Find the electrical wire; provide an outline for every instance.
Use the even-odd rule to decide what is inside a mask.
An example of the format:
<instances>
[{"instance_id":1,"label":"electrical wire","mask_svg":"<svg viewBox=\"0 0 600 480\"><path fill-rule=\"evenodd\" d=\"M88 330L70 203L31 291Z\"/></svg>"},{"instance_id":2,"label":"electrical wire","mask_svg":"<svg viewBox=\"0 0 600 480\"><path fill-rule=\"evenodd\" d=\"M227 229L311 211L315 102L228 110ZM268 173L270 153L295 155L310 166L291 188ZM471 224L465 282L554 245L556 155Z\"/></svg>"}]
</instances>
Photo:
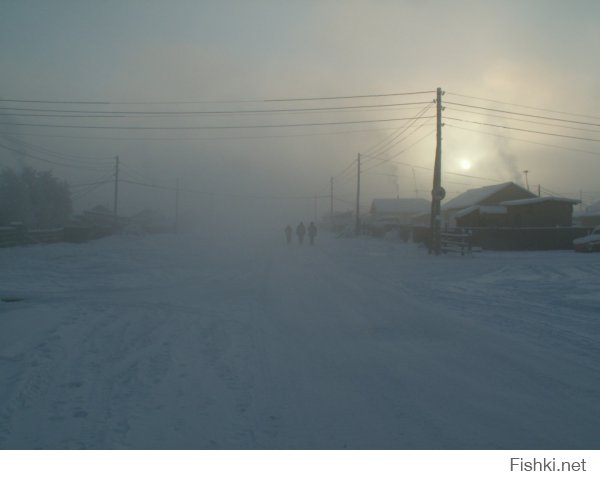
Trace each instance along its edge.
<instances>
[{"instance_id":1,"label":"electrical wire","mask_svg":"<svg viewBox=\"0 0 600 480\"><path fill-rule=\"evenodd\" d=\"M37 150L43 154L49 155L57 158L72 161L89 160L93 160L97 166L98 161L104 161L110 159L114 159L114 157L97 157L93 156L73 155L68 154L54 151L31 143L18 138L16 138L9 134L4 134L5 138L9 139L13 142L17 143L22 146L29 149Z\"/></svg>"},{"instance_id":2,"label":"electrical wire","mask_svg":"<svg viewBox=\"0 0 600 480\"><path fill-rule=\"evenodd\" d=\"M110 126L88 125L67 125L45 124L13 123L8 123L0 122L0 125L22 126L33 127L68 128L77 129L99 129L122 130L212 130L274 128L304 127L338 125L364 124L403 121L413 119L410 117L405 118L397 118L335 122L320 122L287 124L273 124L251 125L219 125L174 127L160 126L162 127L139 126ZM425 118L435 118L433 117L422 117Z\"/></svg>"},{"instance_id":3,"label":"electrical wire","mask_svg":"<svg viewBox=\"0 0 600 480\"><path fill-rule=\"evenodd\" d=\"M410 124L404 127L400 128L396 134L392 135L387 139L382 142L378 142L375 146L368 148L364 153L368 155L370 154L377 155L383 153L383 151L379 151L384 145L389 144L395 140L410 128L417 120L413 120ZM427 107L423 108L417 115L417 119L421 117L434 105L431 102Z\"/></svg>"},{"instance_id":4,"label":"electrical wire","mask_svg":"<svg viewBox=\"0 0 600 480\"><path fill-rule=\"evenodd\" d=\"M352 167L356 164L356 160L354 160L350 163L337 174L333 176L334 179L338 177L340 177Z\"/></svg>"},{"instance_id":5,"label":"electrical wire","mask_svg":"<svg viewBox=\"0 0 600 480\"><path fill-rule=\"evenodd\" d=\"M91 186L84 190L76 193L72 195L72 200L79 200L84 197L97 190L101 186L113 182L107 181L105 182L99 182L95 185Z\"/></svg>"},{"instance_id":6,"label":"electrical wire","mask_svg":"<svg viewBox=\"0 0 600 480\"><path fill-rule=\"evenodd\" d=\"M465 95L451 92L444 92L449 95L479 100L484 101L518 107L547 112L587 118L597 119L600 120L600 117L591 115L549 109L531 106L522 104L512 103L501 101L485 98L474 96Z\"/></svg>"},{"instance_id":7,"label":"electrical wire","mask_svg":"<svg viewBox=\"0 0 600 480\"><path fill-rule=\"evenodd\" d=\"M454 112L458 112L502 119L507 120L511 120L520 122L553 127L572 130L596 133L600 134L600 130L596 129L592 129L565 125L561 125L553 123L541 122L533 120L529 120L521 118L509 117L480 112L475 112L451 107L445 109Z\"/></svg>"},{"instance_id":8,"label":"electrical wire","mask_svg":"<svg viewBox=\"0 0 600 480\"><path fill-rule=\"evenodd\" d=\"M477 176L456 172L448 171L444 171L443 174L446 175L451 175L480 180L487 181L501 182L505 182L502 180L493 178ZM429 167L425 167L420 165L411 164L409 163L391 160L386 160L386 162L392 163L398 165L430 171L433 171L433 168ZM374 168L373 166L369 169Z\"/></svg>"},{"instance_id":9,"label":"electrical wire","mask_svg":"<svg viewBox=\"0 0 600 480\"><path fill-rule=\"evenodd\" d=\"M284 195L286 196L278 195L268 195L246 194L219 193L215 192L195 190L196 189L170 187L168 186L154 184L150 184L124 179L120 179L119 182L163 190L185 192L203 195L232 198L259 199L290 200L303 199L301 200L320 198L329 198L329 195L306 195L302 196Z\"/></svg>"},{"instance_id":10,"label":"electrical wire","mask_svg":"<svg viewBox=\"0 0 600 480\"><path fill-rule=\"evenodd\" d=\"M330 107L295 108L281 109L234 110L206 111L114 111L80 110L44 109L40 109L17 107L0 107L0 110L8 110L32 112L50 112L60 114L77 114L76 117L89 116L95 118L99 116L102 118L125 117L132 115L139 116L161 116L166 115L170 116L187 115L227 115L250 114L295 113L293 112L328 112L369 108L384 108L404 106L429 104L431 102L417 102L395 103L389 104L357 105ZM26 114L10 113L1 115L16 115L25 116Z\"/></svg>"},{"instance_id":11,"label":"electrical wire","mask_svg":"<svg viewBox=\"0 0 600 480\"><path fill-rule=\"evenodd\" d=\"M596 123L578 121L555 117L551 117L518 112L492 108L477 106L466 104L446 101L444 105L450 105L459 106L501 113L505 113L541 119L557 121L568 123L578 124L583 125L596 126L600 127L600 124Z\"/></svg>"},{"instance_id":12,"label":"electrical wire","mask_svg":"<svg viewBox=\"0 0 600 480\"><path fill-rule=\"evenodd\" d=\"M70 168L77 168L101 171L105 169L100 168L96 168L92 166L87 165L69 164L54 161L50 160L22 151L9 147L3 144L0 144L0 148L10 151L19 155L22 155L30 158L36 160L55 165Z\"/></svg>"},{"instance_id":13,"label":"electrical wire","mask_svg":"<svg viewBox=\"0 0 600 480\"><path fill-rule=\"evenodd\" d=\"M446 119L451 120L468 123L499 128L524 132L558 137L586 141L596 142L600 142L600 139L596 139L584 137L573 136L554 133L538 131L531 130L494 124L490 124L490 123L466 120L454 117L445 117Z\"/></svg>"},{"instance_id":14,"label":"electrical wire","mask_svg":"<svg viewBox=\"0 0 600 480\"><path fill-rule=\"evenodd\" d=\"M512 137L502 135L489 132L485 132L480 130L472 129L451 124L445 123L444 125L451 128L492 136L505 139L510 140L528 143L543 146L565 150L570 151L585 153L593 155L600 155L600 151L593 151L581 149L546 143Z\"/></svg>"},{"instance_id":15,"label":"electrical wire","mask_svg":"<svg viewBox=\"0 0 600 480\"><path fill-rule=\"evenodd\" d=\"M435 93L435 89L428 91L420 91L379 94L354 95L342 96L291 98L257 99L219 100L185 101L93 101L71 100L63 101L32 99L0 99L0 102L27 103L66 104L82 104L105 105L156 105L179 104L216 104L221 103L225 104L238 103L286 102L301 101L330 100L387 97L417 95Z\"/></svg>"},{"instance_id":16,"label":"electrical wire","mask_svg":"<svg viewBox=\"0 0 600 480\"><path fill-rule=\"evenodd\" d=\"M262 135L243 135L220 137L204 137L200 138L196 137L159 137L153 136L144 138L138 137L116 137L94 136L56 135L26 132L18 132L9 133L0 131L0 135L7 135L30 136L49 138L59 138L85 140L133 141L217 141L221 140L270 139L335 135L378 132L397 129L394 127L384 128L352 130L345 130L326 132L316 132L296 134Z\"/></svg>"},{"instance_id":17,"label":"electrical wire","mask_svg":"<svg viewBox=\"0 0 600 480\"><path fill-rule=\"evenodd\" d=\"M437 129L434 129L411 144L403 150L397 153L393 156L387 159L383 159L380 157L367 156L371 158L383 160L378 164L374 165L360 172L364 173L380 166L403 154L411 148L420 142L434 133Z\"/></svg>"}]
</instances>

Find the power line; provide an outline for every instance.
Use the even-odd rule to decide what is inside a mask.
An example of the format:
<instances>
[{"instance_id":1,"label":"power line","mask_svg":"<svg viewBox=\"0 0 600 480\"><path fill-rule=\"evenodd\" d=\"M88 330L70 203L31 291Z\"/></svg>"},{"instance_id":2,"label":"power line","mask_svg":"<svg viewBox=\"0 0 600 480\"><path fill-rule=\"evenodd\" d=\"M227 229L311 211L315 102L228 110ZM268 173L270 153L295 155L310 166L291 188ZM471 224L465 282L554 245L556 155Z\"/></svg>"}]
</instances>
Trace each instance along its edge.
<instances>
[{"instance_id":1,"label":"power line","mask_svg":"<svg viewBox=\"0 0 600 480\"><path fill-rule=\"evenodd\" d=\"M382 153L390 148L394 146L394 141L400 137L417 121L413 120L407 126L400 128L396 134L391 136L383 142L380 142L375 146L368 148L365 152L365 154L372 154L377 155ZM422 117L433 105L432 101L428 106L424 108L417 114L417 118ZM386 149L381 149L387 144L392 144ZM403 139L395 143L400 143Z\"/></svg>"},{"instance_id":2,"label":"power line","mask_svg":"<svg viewBox=\"0 0 600 480\"><path fill-rule=\"evenodd\" d=\"M393 144L386 148L376 153L376 155L380 155L385 153L396 147L407 139L412 135L413 135L422 128L427 125L431 125L431 122L424 122L415 128L403 138L397 140ZM399 155L405 151L406 149L396 154L392 158ZM420 139L425 138L430 134L426 134L425 136ZM421 140L417 140L416 144L417 143ZM408 148L409 148L413 145L411 144Z\"/></svg>"},{"instance_id":3,"label":"power line","mask_svg":"<svg viewBox=\"0 0 600 480\"><path fill-rule=\"evenodd\" d=\"M185 192L203 195L226 197L230 198L261 199L285 200L289 199L294 200L298 199L303 200L318 198L329 198L329 195L305 195L301 196L285 195L267 195L247 194L243 194L221 193L184 188L179 188L179 192ZM150 184L123 179L119 182L135 185L158 189L164 190L175 191L178 189L173 187L155 184Z\"/></svg>"},{"instance_id":4,"label":"power line","mask_svg":"<svg viewBox=\"0 0 600 480\"><path fill-rule=\"evenodd\" d=\"M310 101L317 100L330 100L383 97L404 96L434 93L436 91L414 91L412 92L402 92L382 94L371 94L359 95L337 96L313 97L291 98L256 99L220 100L177 101L119 101L75 100L52 100L30 99L0 99L0 102L27 103L66 104L83 104L106 105L157 105L180 104L212 104L251 103L274 102Z\"/></svg>"},{"instance_id":5,"label":"power line","mask_svg":"<svg viewBox=\"0 0 600 480\"><path fill-rule=\"evenodd\" d=\"M139 137L116 137L94 136L62 135L56 135L39 133L23 132L0 132L0 135L8 135L29 136L49 138L61 138L87 140L137 141L206 141L256 139L267 139L286 138L337 135L378 132L397 129L394 127L387 127L389 128L343 130L327 132L317 132L294 134L262 135L241 135L221 137L158 137L154 136L145 138Z\"/></svg>"},{"instance_id":6,"label":"power line","mask_svg":"<svg viewBox=\"0 0 600 480\"><path fill-rule=\"evenodd\" d=\"M112 102L100 101L81 101L77 100L67 101L56 101L42 100L20 99L4 99L0 98L0 102L26 103L34 103L57 104L83 104L104 105L108 105Z\"/></svg>"},{"instance_id":7,"label":"power line","mask_svg":"<svg viewBox=\"0 0 600 480\"><path fill-rule=\"evenodd\" d=\"M600 131L596 129L591 129L557 124L524 119L520 118L510 117L500 115L496 115L482 112L475 112L451 107L447 109L454 112L459 112L463 113L479 115L507 120L511 120L533 124L560 128L572 130L588 132L595 133L600 133Z\"/></svg>"},{"instance_id":8,"label":"power line","mask_svg":"<svg viewBox=\"0 0 600 480\"><path fill-rule=\"evenodd\" d=\"M19 155L22 155L36 160L55 165L70 168L77 168L93 170L98 170L102 171L102 168L97 168L87 165L82 165L68 164L54 161L50 160L22 151L12 148L2 144L0 144L0 148L10 151Z\"/></svg>"},{"instance_id":9,"label":"power line","mask_svg":"<svg viewBox=\"0 0 600 480\"><path fill-rule=\"evenodd\" d=\"M114 118L111 116L124 117L131 115L144 116L167 115L167 116L190 115L218 115L241 114L287 113L300 112L317 112L322 111L327 112L345 110L352 110L368 108L383 108L429 104L431 102L421 101L419 102L412 102L385 104L357 105L350 105L334 107L289 108L285 109L266 109L244 110L223 110L201 111L114 111L80 110L46 109L40 109L17 107L0 107L0 110L7 110L33 112L48 112L60 114L79 114L71 116L81 117L88 115L94 118L98 116L102 118ZM9 115L25 116L25 114L13 113L9 113Z\"/></svg>"},{"instance_id":10,"label":"power line","mask_svg":"<svg viewBox=\"0 0 600 480\"><path fill-rule=\"evenodd\" d=\"M476 176L457 172L447 171L442 172L446 175L451 175L463 177L480 180L499 182L503 182L503 180L496 179L487 177ZM381 159L387 162L392 163L398 165L430 171L434 169L430 167L426 167L419 165L412 164L404 162L390 160L388 159ZM374 166L369 168L369 170L376 167ZM383 164L383 163L376 165L379 166Z\"/></svg>"},{"instance_id":11,"label":"power line","mask_svg":"<svg viewBox=\"0 0 600 480\"><path fill-rule=\"evenodd\" d=\"M387 159L383 159L380 157L376 157L369 155L366 156L373 159L379 159L383 161L362 171L363 173L367 172L384 164L401 155L420 142L434 133L436 130L434 129L411 144L403 150L390 157Z\"/></svg>"},{"instance_id":12,"label":"power line","mask_svg":"<svg viewBox=\"0 0 600 480\"><path fill-rule=\"evenodd\" d=\"M535 110L568 115L581 117L586 118L600 119L600 117L591 115L549 109L531 106L522 104L512 103L501 101L485 98L474 96L464 95L456 93L450 92L446 92L446 94L460 97L473 99L495 103L513 106Z\"/></svg>"},{"instance_id":13,"label":"power line","mask_svg":"<svg viewBox=\"0 0 600 480\"><path fill-rule=\"evenodd\" d=\"M356 162L354 159L352 162L351 162L337 174L333 176L334 179L340 177L345 173L351 168L353 167Z\"/></svg>"},{"instance_id":14,"label":"power line","mask_svg":"<svg viewBox=\"0 0 600 480\"><path fill-rule=\"evenodd\" d=\"M90 186L100 185L108 183L113 183L113 180L107 180L103 181L100 181L96 182L88 183L73 185L69 185L69 188L79 188L83 187Z\"/></svg>"},{"instance_id":15,"label":"power line","mask_svg":"<svg viewBox=\"0 0 600 480\"><path fill-rule=\"evenodd\" d=\"M445 122L445 126L461 130L502 138L510 140L534 144L537 145L577 152L585 153L595 155L600 155L600 152L574 148L540 142L512 137L502 135L489 132L485 132L480 130L472 129L451 124Z\"/></svg>"},{"instance_id":16,"label":"power line","mask_svg":"<svg viewBox=\"0 0 600 480\"><path fill-rule=\"evenodd\" d=\"M400 93L378 94L365 95L343 96L322 97L304 98L295 98L281 99L265 100L263 101L272 102L295 101L303 101L326 100L348 99L359 98L367 98L382 97L399 96L418 95L435 93L435 90L431 90L429 91L424 91L404 92Z\"/></svg>"},{"instance_id":17,"label":"power line","mask_svg":"<svg viewBox=\"0 0 600 480\"><path fill-rule=\"evenodd\" d=\"M512 130L544 135L572 139L595 142L600 142L600 139L596 139L559 134L554 133L537 131L526 129L519 128L487 123L483 122L471 121L453 117L445 117L445 119L450 120L487 126Z\"/></svg>"},{"instance_id":18,"label":"power line","mask_svg":"<svg viewBox=\"0 0 600 480\"><path fill-rule=\"evenodd\" d=\"M466 104L446 101L444 105L451 105L460 106L477 109L502 113L506 113L510 114L542 119L549 120L585 125L594 126L600 127L600 124L596 123L585 122L555 117L551 117L531 114L506 110L477 106Z\"/></svg>"},{"instance_id":19,"label":"power line","mask_svg":"<svg viewBox=\"0 0 600 480\"><path fill-rule=\"evenodd\" d=\"M107 181L105 182L99 182L94 185L93 185L82 191L76 193L72 195L72 200L79 200L89 194L96 190L103 185L110 183L112 183L111 181Z\"/></svg>"},{"instance_id":20,"label":"power line","mask_svg":"<svg viewBox=\"0 0 600 480\"><path fill-rule=\"evenodd\" d=\"M404 118L399 118L335 122L320 122L287 124L273 124L251 125L221 125L174 127L169 127L163 126L159 127L141 126L114 126L82 125L67 125L45 124L13 123L8 123L0 122L1 125L60 128L85 129L100 129L123 130L211 130L273 128L305 127L318 126L340 125L363 124L410 120L415 117L406 117ZM424 118L435 118L432 116Z\"/></svg>"},{"instance_id":21,"label":"power line","mask_svg":"<svg viewBox=\"0 0 600 480\"><path fill-rule=\"evenodd\" d=\"M57 152L25 141L21 139L16 138L11 134L4 134L0 133L0 135L4 135L8 139L25 147L29 149L38 150L44 154L52 156L58 158L72 161L85 160L89 160L98 161L102 161L106 160L111 157L97 157L77 155L72 155L64 153Z\"/></svg>"},{"instance_id":22,"label":"power line","mask_svg":"<svg viewBox=\"0 0 600 480\"><path fill-rule=\"evenodd\" d=\"M127 118L127 115L113 115L109 114L103 115L98 114L98 115L83 114L79 115L75 114L46 114L24 113L14 113L16 112L4 113L0 112L0 116L21 117L41 117L64 118ZM1 110L4 107L0 107Z\"/></svg>"}]
</instances>

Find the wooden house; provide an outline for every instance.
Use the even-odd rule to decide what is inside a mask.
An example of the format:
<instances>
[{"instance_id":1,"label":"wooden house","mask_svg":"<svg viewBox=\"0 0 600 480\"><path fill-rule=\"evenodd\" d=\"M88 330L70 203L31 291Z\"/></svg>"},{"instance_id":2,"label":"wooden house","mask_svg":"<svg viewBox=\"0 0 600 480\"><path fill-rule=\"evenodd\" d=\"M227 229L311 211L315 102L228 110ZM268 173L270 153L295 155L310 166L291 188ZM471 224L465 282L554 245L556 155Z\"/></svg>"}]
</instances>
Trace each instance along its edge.
<instances>
[{"instance_id":1,"label":"wooden house","mask_svg":"<svg viewBox=\"0 0 600 480\"><path fill-rule=\"evenodd\" d=\"M443 225L447 228L452 228L459 226L459 222L468 227L469 223L465 218L474 220L480 226L494 225L495 223L502 222L498 216L504 213L497 209L481 208L484 207L498 207L505 201L537 198L535 195L526 189L512 182L507 182L502 184L487 186L469 190L449 201L444 204L442 208L442 219Z\"/></svg>"},{"instance_id":2,"label":"wooden house","mask_svg":"<svg viewBox=\"0 0 600 480\"><path fill-rule=\"evenodd\" d=\"M371 204L370 215L372 221L392 220L402 224L410 224L412 219L415 215L427 213L431 210L431 205L428 200L420 198L385 198L383 199L374 199Z\"/></svg>"},{"instance_id":3,"label":"wooden house","mask_svg":"<svg viewBox=\"0 0 600 480\"><path fill-rule=\"evenodd\" d=\"M507 226L516 228L523 227L568 227L572 226L573 205L579 204L580 200L559 197L547 196L501 202L501 206L506 207L507 211Z\"/></svg>"}]
</instances>

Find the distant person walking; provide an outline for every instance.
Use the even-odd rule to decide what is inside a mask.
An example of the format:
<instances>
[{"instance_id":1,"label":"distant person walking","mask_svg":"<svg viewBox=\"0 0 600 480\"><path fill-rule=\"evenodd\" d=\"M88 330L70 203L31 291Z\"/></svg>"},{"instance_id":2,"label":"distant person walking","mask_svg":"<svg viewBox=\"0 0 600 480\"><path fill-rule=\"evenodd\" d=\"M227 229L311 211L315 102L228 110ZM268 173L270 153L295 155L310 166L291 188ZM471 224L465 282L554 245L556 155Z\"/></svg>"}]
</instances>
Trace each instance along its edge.
<instances>
[{"instance_id":1,"label":"distant person walking","mask_svg":"<svg viewBox=\"0 0 600 480\"><path fill-rule=\"evenodd\" d=\"M312 245L314 244L314 240L317 234L317 228L314 222L310 222L308 229L309 241L310 239L310 245Z\"/></svg>"},{"instance_id":2,"label":"distant person walking","mask_svg":"<svg viewBox=\"0 0 600 480\"><path fill-rule=\"evenodd\" d=\"M292 234L293 230L291 226L289 225L287 225L284 230L285 232L285 233L287 244L290 244L292 239Z\"/></svg>"},{"instance_id":3,"label":"distant person walking","mask_svg":"<svg viewBox=\"0 0 600 480\"><path fill-rule=\"evenodd\" d=\"M302 246L303 242L304 236L306 232L306 228L303 223L302 220L299 225L296 228L296 233L298 237L299 244L301 244Z\"/></svg>"}]
</instances>

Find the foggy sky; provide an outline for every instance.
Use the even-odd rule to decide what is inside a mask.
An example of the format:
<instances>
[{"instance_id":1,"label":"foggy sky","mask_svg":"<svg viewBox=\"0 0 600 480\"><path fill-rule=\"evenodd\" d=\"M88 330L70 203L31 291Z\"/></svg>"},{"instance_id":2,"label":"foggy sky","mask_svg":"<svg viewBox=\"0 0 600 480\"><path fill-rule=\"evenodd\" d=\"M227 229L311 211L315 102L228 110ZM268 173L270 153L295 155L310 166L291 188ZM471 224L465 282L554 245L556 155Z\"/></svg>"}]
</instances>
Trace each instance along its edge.
<instances>
[{"instance_id":1,"label":"foggy sky","mask_svg":"<svg viewBox=\"0 0 600 480\"><path fill-rule=\"evenodd\" d=\"M357 95L445 89L444 101L475 104L474 100L450 95L454 93L566 112L599 116L597 52L600 46L600 33L597 27L600 7L596 1L319 1L291 2L263 1L104 1L4 1L0 22L0 99L89 100L124 102L212 101ZM92 130L2 125L2 144L9 144L5 134L13 132L24 141L56 152L103 159L86 161L98 171L52 165L0 150L0 165L16 167L20 162L53 172L73 184L90 182L111 173L112 156L120 155L125 179L172 186L179 177L181 186L207 194L184 194L185 209L216 209L223 215L255 215L258 209L292 222L315 216L314 195L329 195L329 180L362 153L397 130L402 124L375 123L358 125L292 128L180 131ZM461 173L460 162L466 159L474 166L463 174L525 184L522 171L529 170L529 183L561 194L591 202L600 199L598 155L548 147L538 142L599 153L599 143L449 122L443 133L443 171ZM391 109L370 112L252 115L228 117L89 119L2 116L1 122L100 125L224 125L323 122L404 117L419 110ZM363 208L375 197L429 195L432 171L389 163L363 176ZM173 192L130 185L121 185L122 210L129 213L146 205L172 213ZM590 131L570 130L482 115L470 116L447 107L443 115L596 139L598 127L582 126ZM395 160L430 169L433 163L435 144L433 134ZM353 209L355 176L347 174L336 185L336 210ZM444 174L443 179L449 198L464 190L496 182ZM112 186L106 185L75 200L76 211L100 203L112 205ZM192 110L257 108L256 104L190 104L186 105L154 105L152 109ZM345 100L343 105L364 105L407 101L403 96L377 99ZM140 105L111 105L107 110L140 110ZM406 142L406 146L433 128L427 125ZM318 214L328 210L330 201L322 199L317 204ZM558 113L528 111L543 116L566 117ZM272 198L289 195L307 196L303 200ZM513 109L504 105L478 102L487 107ZM321 106L324 102L310 102L302 107ZM599 119L576 119L599 124ZM417 99L431 100L433 93ZM267 104L268 108L291 106Z\"/></svg>"}]
</instances>

